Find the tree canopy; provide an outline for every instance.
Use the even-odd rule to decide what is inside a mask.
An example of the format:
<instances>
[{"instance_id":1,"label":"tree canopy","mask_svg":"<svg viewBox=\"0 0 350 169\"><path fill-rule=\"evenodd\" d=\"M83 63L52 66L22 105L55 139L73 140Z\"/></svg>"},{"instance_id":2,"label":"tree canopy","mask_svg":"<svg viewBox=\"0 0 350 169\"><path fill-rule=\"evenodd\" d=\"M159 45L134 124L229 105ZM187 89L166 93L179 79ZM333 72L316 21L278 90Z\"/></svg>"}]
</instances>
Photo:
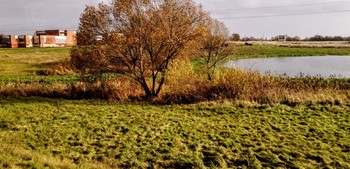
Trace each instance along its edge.
<instances>
[{"instance_id":1,"label":"tree canopy","mask_svg":"<svg viewBox=\"0 0 350 169\"><path fill-rule=\"evenodd\" d=\"M206 23L211 19L207 13L201 7L191 0L115 0L110 4L105 4L101 3L98 7L87 6L81 17L77 37L77 46L71 50L71 60L74 65L83 72L87 73L98 72L98 73L109 72L121 73L132 78L140 84L144 90L147 97L153 97L159 94L165 81L168 68L172 61L192 47L199 47L203 38L208 32Z\"/></svg>"}]
</instances>

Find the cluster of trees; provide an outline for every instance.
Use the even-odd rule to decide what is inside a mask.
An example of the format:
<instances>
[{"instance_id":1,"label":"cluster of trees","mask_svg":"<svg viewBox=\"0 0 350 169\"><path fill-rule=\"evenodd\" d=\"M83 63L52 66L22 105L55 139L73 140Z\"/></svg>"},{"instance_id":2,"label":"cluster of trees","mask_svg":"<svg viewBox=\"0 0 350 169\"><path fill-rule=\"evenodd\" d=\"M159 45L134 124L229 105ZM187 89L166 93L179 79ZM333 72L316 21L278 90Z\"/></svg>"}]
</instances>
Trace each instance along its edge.
<instances>
[{"instance_id":1,"label":"cluster of trees","mask_svg":"<svg viewBox=\"0 0 350 169\"><path fill-rule=\"evenodd\" d=\"M214 19L198 5L192 0L115 0L110 4L101 3L98 7L87 6L81 16L77 36L77 46L71 50L71 61L76 68L80 70L83 74L90 74L100 75L107 72L121 74L131 78L140 84L144 91L147 98L157 97L159 94L166 80L169 67L176 58L183 57L202 57L205 62L205 68L209 80L211 80L218 62L226 57L230 51L225 43L228 38L228 30L224 24Z\"/></svg>"},{"instance_id":2,"label":"cluster of trees","mask_svg":"<svg viewBox=\"0 0 350 169\"><path fill-rule=\"evenodd\" d=\"M240 41L241 39L240 35L236 33L235 33L231 35L230 40L233 41Z\"/></svg>"},{"instance_id":3,"label":"cluster of trees","mask_svg":"<svg viewBox=\"0 0 350 169\"><path fill-rule=\"evenodd\" d=\"M309 38L305 38L306 41L350 41L350 37L334 36L328 36L316 35L314 36Z\"/></svg>"},{"instance_id":4,"label":"cluster of trees","mask_svg":"<svg viewBox=\"0 0 350 169\"><path fill-rule=\"evenodd\" d=\"M297 36L291 37L292 36L287 36L286 39L286 41L300 41L301 39L301 38ZM279 36L274 36L276 37L272 37L271 40L272 41L279 41Z\"/></svg>"}]
</instances>

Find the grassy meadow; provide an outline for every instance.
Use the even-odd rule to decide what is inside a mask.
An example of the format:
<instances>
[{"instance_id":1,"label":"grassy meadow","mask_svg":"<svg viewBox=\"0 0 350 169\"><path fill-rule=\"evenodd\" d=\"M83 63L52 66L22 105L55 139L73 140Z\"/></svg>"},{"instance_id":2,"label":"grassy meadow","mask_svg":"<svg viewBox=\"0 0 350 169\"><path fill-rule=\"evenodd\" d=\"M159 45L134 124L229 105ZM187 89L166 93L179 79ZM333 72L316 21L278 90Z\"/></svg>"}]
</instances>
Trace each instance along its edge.
<instances>
[{"instance_id":1,"label":"grassy meadow","mask_svg":"<svg viewBox=\"0 0 350 169\"><path fill-rule=\"evenodd\" d=\"M212 83L207 81L197 72L202 61L176 62L169 72L169 78L160 97L152 103L136 99L130 99L142 94L135 84L125 79L117 79L104 84L84 84L79 81L80 76L69 67L69 48L50 48L0 49L0 168L89 168L93 169L112 168L350 168L350 79L292 78L267 76L235 70L220 70ZM287 47L272 45L258 45L248 46L234 45L233 49L235 53L230 59L235 59L253 57L335 55L350 55L350 48Z\"/></svg>"},{"instance_id":2,"label":"grassy meadow","mask_svg":"<svg viewBox=\"0 0 350 169\"><path fill-rule=\"evenodd\" d=\"M215 103L205 103L193 105L180 105L158 106L141 103L125 103L98 101L78 101L37 98L27 98L23 99L9 99L0 101L0 163L2 168L243 168L350 168L350 113L350 104L339 105L308 103L293 106L279 105L263 105L251 103L239 103L233 104L229 102Z\"/></svg>"}]
</instances>

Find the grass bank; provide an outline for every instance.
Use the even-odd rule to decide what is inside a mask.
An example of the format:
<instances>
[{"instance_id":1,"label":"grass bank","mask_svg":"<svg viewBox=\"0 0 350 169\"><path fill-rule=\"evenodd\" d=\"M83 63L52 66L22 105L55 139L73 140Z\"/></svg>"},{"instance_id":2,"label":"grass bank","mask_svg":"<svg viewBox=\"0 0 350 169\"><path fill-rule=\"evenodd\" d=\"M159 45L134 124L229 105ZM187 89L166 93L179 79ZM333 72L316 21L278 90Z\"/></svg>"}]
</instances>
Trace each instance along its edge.
<instances>
[{"instance_id":1,"label":"grass bank","mask_svg":"<svg viewBox=\"0 0 350 169\"><path fill-rule=\"evenodd\" d=\"M57 100L38 98L0 100L0 168L7 168L176 168L238 168L242 167L253 168L350 168L350 113L350 104L337 105L325 103L310 102L291 106L277 104L271 105L237 102L206 103L191 105L156 106L140 103L121 103L101 101L79 101Z\"/></svg>"}]
</instances>

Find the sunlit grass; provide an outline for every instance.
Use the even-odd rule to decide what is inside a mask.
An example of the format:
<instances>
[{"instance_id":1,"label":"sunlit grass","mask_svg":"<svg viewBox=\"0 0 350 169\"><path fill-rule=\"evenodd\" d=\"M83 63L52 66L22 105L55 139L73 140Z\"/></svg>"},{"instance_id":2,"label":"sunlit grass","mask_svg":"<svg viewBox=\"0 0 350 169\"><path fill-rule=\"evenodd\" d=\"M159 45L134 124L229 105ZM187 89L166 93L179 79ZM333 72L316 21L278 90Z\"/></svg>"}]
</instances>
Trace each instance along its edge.
<instances>
[{"instance_id":1,"label":"sunlit grass","mask_svg":"<svg viewBox=\"0 0 350 169\"><path fill-rule=\"evenodd\" d=\"M69 58L69 54L70 48L32 48L16 49L12 49L0 48L0 83L5 84L13 82L28 83L39 81L50 81L53 83L58 83L69 84L77 80L77 75L53 76L43 76L41 72L46 72L50 70L53 64L68 62Z\"/></svg>"},{"instance_id":2,"label":"sunlit grass","mask_svg":"<svg viewBox=\"0 0 350 169\"><path fill-rule=\"evenodd\" d=\"M255 57L253 58L260 57L278 57L299 56L315 56L336 55L350 55L350 49L348 48L328 48L316 47L312 48L282 47L274 45L254 45L252 46L233 46L234 55L228 58L230 59L249 58Z\"/></svg>"},{"instance_id":3,"label":"sunlit grass","mask_svg":"<svg viewBox=\"0 0 350 169\"><path fill-rule=\"evenodd\" d=\"M155 106L141 103L117 103L101 101L74 101L33 98L25 99L12 99L0 101L0 135L4 136L0 143L7 146L0 146L0 165L9 167L24 166L48 167L69 168L88 166L119 168L144 168L148 167L155 168L230 168L244 166L251 168L262 167L279 168L322 168L326 167L343 168L349 168L350 128L350 104L336 105L309 102L292 106L280 105L265 105L237 102L205 103L194 105Z\"/></svg>"}]
</instances>

